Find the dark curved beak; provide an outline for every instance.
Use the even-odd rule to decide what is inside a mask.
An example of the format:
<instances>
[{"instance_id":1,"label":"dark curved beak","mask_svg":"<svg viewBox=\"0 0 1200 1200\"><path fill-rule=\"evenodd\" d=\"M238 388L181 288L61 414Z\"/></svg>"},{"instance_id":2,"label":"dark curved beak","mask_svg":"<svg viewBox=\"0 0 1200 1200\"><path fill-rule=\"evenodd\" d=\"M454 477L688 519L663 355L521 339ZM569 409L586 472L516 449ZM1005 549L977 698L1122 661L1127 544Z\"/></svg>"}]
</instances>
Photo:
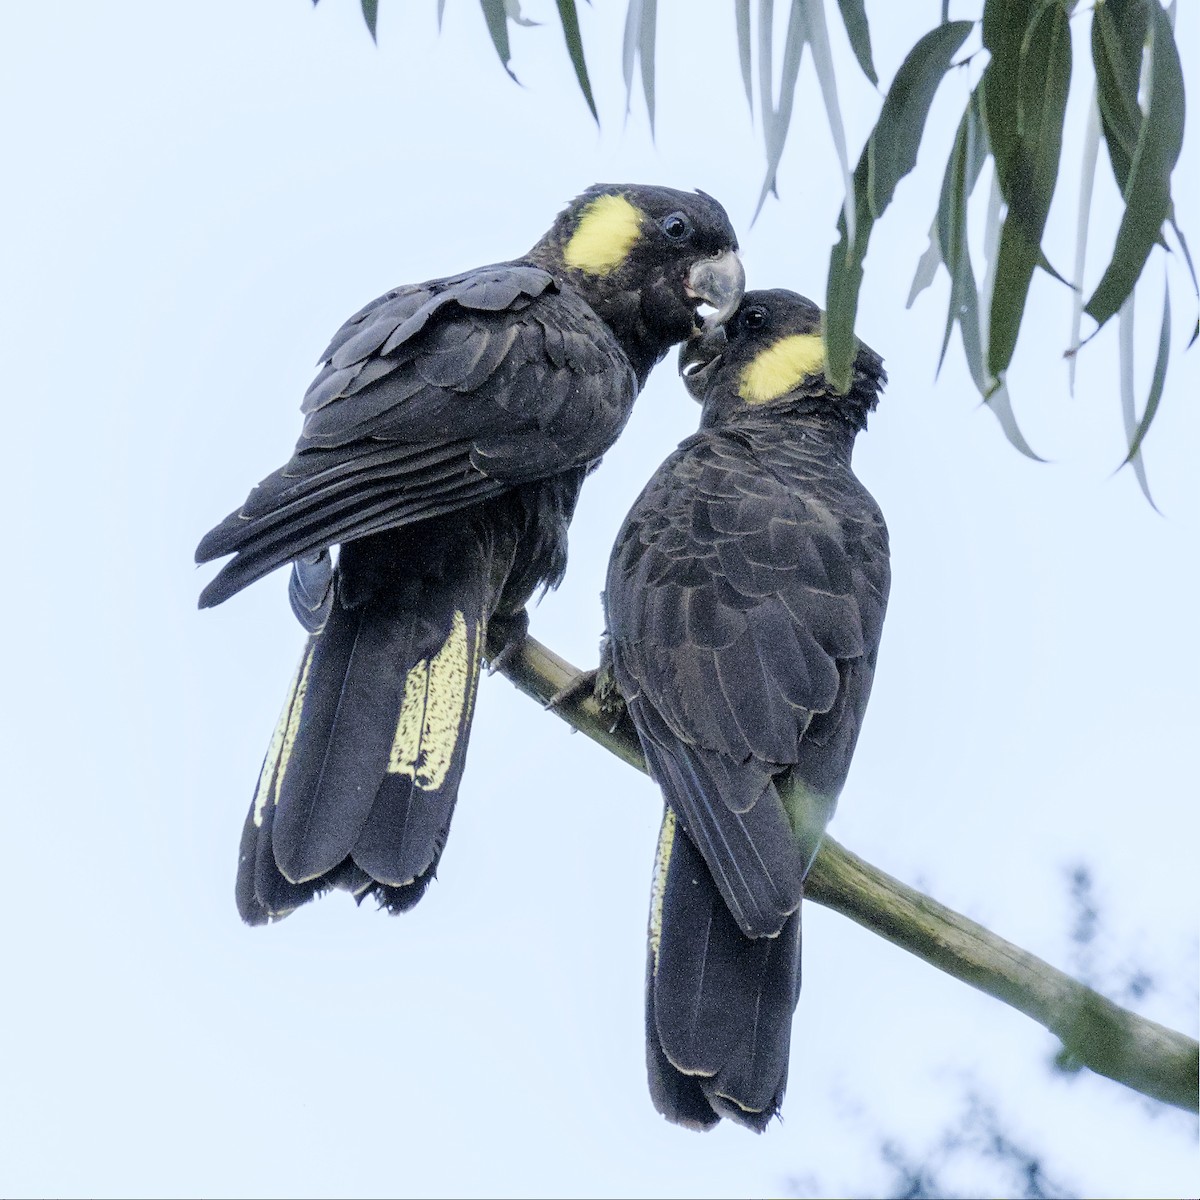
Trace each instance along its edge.
<instances>
[{"instance_id":1,"label":"dark curved beak","mask_svg":"<svg viewBox=\"0 0 1200 1200\"><path fill-rule=\"evenodd\" d=\"M727 344L727 337L721 324L710 327L706 325L703 329L692 335L681 347L679 357L679 373L690 396L699 403L703 403L710 378L720 363Z\"/></svg>"},{"instance_id":2,"label":"dark curved beak","mask_svg":"<svg viewBox=\"0 0 1200 1200\"><path fill-rule=\"evenodd\" d=\"M705 329L721 325L738 307L745 289L745 271L735 250L725 250L714 256L697 261L690 269L685 287L687 295L711 306L716 311L705 316L702 323Z\"/></svg>"}]
</instances>

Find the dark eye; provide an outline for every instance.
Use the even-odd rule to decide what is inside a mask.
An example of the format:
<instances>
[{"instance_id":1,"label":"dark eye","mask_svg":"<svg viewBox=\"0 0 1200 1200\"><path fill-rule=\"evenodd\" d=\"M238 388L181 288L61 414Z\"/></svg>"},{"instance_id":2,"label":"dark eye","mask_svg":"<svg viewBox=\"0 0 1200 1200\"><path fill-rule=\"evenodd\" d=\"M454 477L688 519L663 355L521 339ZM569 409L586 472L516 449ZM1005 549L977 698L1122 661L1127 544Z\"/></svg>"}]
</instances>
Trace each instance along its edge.
<instances>
[{"instance_id":1,"label":"dark eye","mask_svg":"<svg viewBox=\"0 0 1200 1200\"><path fill-rule=\"evenodd\" d=\"M669 239L676 240L681 240L689 236L692 232L692 224L688 217L682 212L677 212L669 215L662 220L661 227Z\"/></svg>"},{"instance_id":2,"label":"dark eye","mask_svg":"<svg viewBox=\"0 0 1200 1200\"><path fill-rule=\"evenodd\" d=\"M742 314L741 320L742 326L748 330L756 330L762 328L766 321L767 314L763 308L759 307L751 307Z\"/></svg>"}]
</instances>

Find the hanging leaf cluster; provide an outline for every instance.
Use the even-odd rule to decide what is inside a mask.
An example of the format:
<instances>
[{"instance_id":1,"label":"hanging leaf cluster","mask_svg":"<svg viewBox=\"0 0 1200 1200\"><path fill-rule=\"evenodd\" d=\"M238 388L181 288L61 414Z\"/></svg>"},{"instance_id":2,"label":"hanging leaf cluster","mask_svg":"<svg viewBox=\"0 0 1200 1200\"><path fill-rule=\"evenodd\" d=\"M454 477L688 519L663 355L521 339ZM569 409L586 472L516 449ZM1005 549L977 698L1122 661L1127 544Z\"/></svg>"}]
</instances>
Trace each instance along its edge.
<instances>
[{"instance_id":1,"label":"hanging leaf cluster","mask_svg":"<svg viewBox=\"0 0 1200 1200\"><path fill-rule=\"evenodd\" d=\"M945 169L927 249L918 264L908 304L945 268L951 284L941 343L939 370L956 326L973 381L1015 447L1035 458L1016 422L1006 385L1035 271L1044 271L1072 291L1073 304L1069 375L1073 387L1075 355L1113 316L1118 316L1119 386L1130 462L1149 499L1141 447L1163 397L1171 341L1170 294L1164 293L1161 333L1149 392L1139 417L1134 393L1133 314L1135 290L1156 247L1185 263L1193 294L1200 295L1186 240L1177 222L1170 181L1182 147L1185 113L1183 73L1173 30L1174 2L1165 10L1159 0L1098 0L1086 9L1073 0L983 0L980 21L949 20L947 0L942 1L942 22L914 44L888 87L873 129L852 172L839 103L824 0L790 0L777 80L774 73L774 0L732 0L736 46L746 99L763 132L766 169L755 215L777 187L803 56L810 50L846 192L827 279L825 330L828 372L835 387L848 387L855 347L854 326L869 240L901 180L913 169L934 97L947 71L973 62L975 54L956 59L977 33L988 62L967 101ZM1072 24L1090 19L1090 55L1094 78L1091 118L1082 149L1080 204L1073 275L1067 280L1051 264L1042 241L1063 157L1063 127L1073 68ZM1090 295L1084 285L1092 184L1101 140L1125 205L1108 263ZM650 124L654 130L657 0L628 0L621 53L627 113L638 74ZM871 84L879 86L864 0L837 0L841 22L858 65ZM520 0L478 0L501 66L512 76L509 25L536 25L522 14ZM598 122L575 0L554 0L565 43L585 103ZM970 198L990 161L990 191L983 230L986 265L980 280L970 255L968 234ZM378 0L360 0L366 27L376 37ZM1084 314L1094 326L1081 341ZM439 29L446 0L437 0Z\"/></svg>"}]
</instances>

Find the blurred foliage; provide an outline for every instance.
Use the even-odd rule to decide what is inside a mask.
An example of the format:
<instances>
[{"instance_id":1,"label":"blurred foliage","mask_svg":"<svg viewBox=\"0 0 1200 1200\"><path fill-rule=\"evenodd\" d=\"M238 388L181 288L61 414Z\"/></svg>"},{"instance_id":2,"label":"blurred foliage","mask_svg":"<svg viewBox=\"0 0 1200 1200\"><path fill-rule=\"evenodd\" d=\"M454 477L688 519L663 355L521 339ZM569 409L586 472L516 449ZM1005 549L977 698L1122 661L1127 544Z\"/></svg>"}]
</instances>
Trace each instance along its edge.
<instances>
[{"instance_id":1,"label":"blurred foliage","mask_svg":"<svg viewBox=\"0 0 1200 1200\"><path fill-rule=\"evenodd\" d=\"M1151 382L1139 410L1134 383L1133 311L1136 289L1156 248L1183 264L1193 295L1200 296L1186 239L1177 221L1170 180L1181 150L1185 113L1183 72L1173 30L1175 3L1140 0L982 0L978 20L950 21L948 0L941 4L942 23L915 42L883 96L879 116L854 169L850 169L823 0L789 0L782 56L774 54L775 6L772 0L734 0L731 36L752 115L756 94L767 165L758 207L774 192L791 121L799 71L806 48L811 52L846 190L826 287L828 373L836 386L848 386L854 349L854 322L870 235L902 178L913 169L931 104L944 74L986 54L986 64L970 96L945 169L939 202L908 304L945 268L951 282L939 367L956 324L971 377L1014 447L1036 459L1016 423L1007 383L1034 273L1041 269L1063 284L1073 298L1069 377L1073 388L1075 356L1113 316L1119 316L1119 396L1129 450L1122 465L1132 464L1144 494L1151 499L1140 448L1160 406L1169 363L1172 330L1169 283L1165 283L1162 322ZM1090 23L1091 118L1081 146L1081 190L1073 275L1067 279L1051 265L1042 239L1064 156L1064 117L1073 75L1073 41L1084 39L1083 23ZM1089 296L1084 281L1093 178L1101 140L1125 205L1107 266ZM628 109L638 74L653 132L658 0L628 0L621 57ZM478 0L491 39L504 70L512 77L509 27L538 24L522 14L520 0ZM865 0L837 0L840 19L858 67L878 87ZM566 47L585 103L598 121L575 0L554 0ZM970 196L988 162L991 194L984 219L985 273L977 282L968 246ZM359 0L367 28L376 37L378 0ZM1079 337L1085 313L1094 325L1086 337ZM1200 332L1199 319L1191 325L1189 347ZM439 28L446 1L437 0Z\"/></svg>"},{"instance_id":2,"label":"blurred foliage","mask_svg":"<svg viewBox=\"0 0 1200 1200\"><path fill-rule=\"evenodd\" d=\"M967 1079L958 1117L919 1151L913 1151L886 1137L877 1142L877 1160L887 1173L884 1178L873 1177L870 1191L847 1193L899 1200L968 1200L973 1197L1001 1196L1019 1200L1067 1200L1080 1194L1057 1178L1043 1156L1008 1129L1000 1116ZM839 1194L815 1174L793 1176L785 1182L787 1194L799 1198Z\"/></svg>"}]
</instances>

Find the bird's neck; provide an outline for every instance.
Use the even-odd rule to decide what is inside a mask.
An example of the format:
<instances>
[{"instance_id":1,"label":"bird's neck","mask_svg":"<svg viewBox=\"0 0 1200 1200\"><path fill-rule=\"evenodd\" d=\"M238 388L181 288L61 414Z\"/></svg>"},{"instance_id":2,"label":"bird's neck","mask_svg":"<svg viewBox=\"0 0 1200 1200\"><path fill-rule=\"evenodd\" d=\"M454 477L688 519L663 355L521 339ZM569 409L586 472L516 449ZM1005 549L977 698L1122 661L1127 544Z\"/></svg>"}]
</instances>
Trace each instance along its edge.
<instances>
[{"instance_id":1,"label":"bird's neck","mask_svg":"<svg viewBox=\"0 0 1200 1200\"><path fill-rule=\"evenodd\" d=\"M549 272L561 285L579 294L608 327L628 359L637 377L639 390L644 386L652 369L665 355L671 344L651 328L643 313L639 294L636 290L621 286L612 275L596 276L564 264L561 241L549 233L525 256L525 260Z\"/></svg>"}]
</instances>

